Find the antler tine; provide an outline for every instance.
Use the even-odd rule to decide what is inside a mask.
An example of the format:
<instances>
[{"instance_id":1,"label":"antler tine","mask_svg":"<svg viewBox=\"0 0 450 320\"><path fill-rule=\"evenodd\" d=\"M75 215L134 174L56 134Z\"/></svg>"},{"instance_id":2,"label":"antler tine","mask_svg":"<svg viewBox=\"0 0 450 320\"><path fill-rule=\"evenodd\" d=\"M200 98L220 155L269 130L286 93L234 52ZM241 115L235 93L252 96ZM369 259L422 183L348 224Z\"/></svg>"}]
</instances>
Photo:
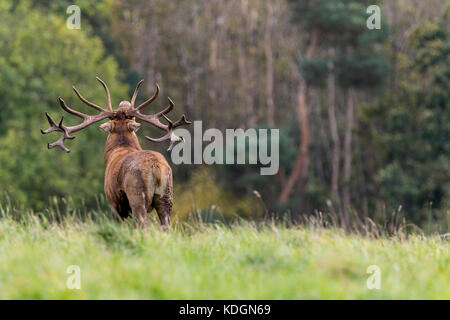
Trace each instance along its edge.
<instances>
[{"instance_id":1,"label":"antler tine","mask_svg":"<svg viewBox=\"0 0 450 320\"><path fill-rule=\"evenodd\" d=\"M159 128L165 131L167 131L168 127L169 126L165 125L158 120L162 116L167 120L170 125L172 125L172 121L165 116L168 113L173 109L175 105L173 101L169 98L168 99L169 104L166 108L161 111L154 114L145 115L141 113L140 113L139 109L135 108L133 111L134 116L142 120L154 125ZM177 126L181 125L183 124L177 124Z\"/></svg>"},{"instance_id":2,"label":"antler tine","mask_svg":"<svg viewBox=\"0 0 450 320\"><path fill-rule=\"evenodd\" d=\"M162 142L169 139L170 137L170 133L168 133L163 136L164 137L158 138L154 138L147 136L145 136L147 139L153 142Z\"/></svg>"},{"instance_id":3,"label":"antler tine","mask_svg":"<svg viewBox=\"0 0 450 320\"><path fill-rule=\"evenodd\" d=\"M136 108L134 109L139 110L148 105L156 99L159 93L160 89L159 85L157 83L156 86L156 90L153 96L146 101L144 102ZM136 88L135 93L133 96L135 99L135 95L137 96L137 92L138 88L142 82L144 80L141 80L141 81ZM133 108L134 107L134 103L132 103Z\"/></svg>"},{"instance_id":4,"label":"antler tine","mask_svg":"<svg viewBox=\"0 0 450 320\"><path fill-rule=\"evenodd\" d=\"M153 142L161 142L166 140L170 140L170 144L168 149L167 150L167 151L171 151L175 143L179 141L184 141L183 137L179 137L172 131L176 128L183 125L187 125L191 124L191 122L186 120L186 119L185 115L181 115L183 116L178 120L175 123L168 118L165 114L161 114L168 123L164 130L168 132L165 135L160 138L154 138L147 136L145 137L149 140ZM155 120L158 121L159 123L159 120Z\"/></svg>"},{"instance_id":5,"label":"antler tine","mask_svg":"<svg viewBox=\"0 0 450 320\"><path fill-rule=\"evenodd\" d=\"M135 100L136 100L138 92L138 90L141 84L143 83L144 79L140 80L136 86L136 87L131 100L131 108L134 109Z\"/></svg>"},{"instance_id":6,"label":"antler tine","mask_svg":"<svg viewBox=\"0 0 450 320\"><path fill-rule=\"evenodd\" d=\"M87 100L83 97L81 95L75 87L73 85L73 89L80 100L86 104L94 108L99 111L104 111L106 110L97 105Z\"/></svg>"},{"instance_id":7,"label":"antler tine","mask_svg":"<svg viewBox=\"0 0 450 320\"><path fill-rule=\"evenodd\" d=\"M47 145L48 149L51 149L55 147L59 147L67 153L71 151L64 145L64 140L67 139L73 139L76 137L70 136L70 132L69 132L67 127L66 127L62 124L64 119L62 116L60 121L57 125L47 112L45 113L50 126L50 128L46 130L40 129L42 134L47 134L51 132L57 131L63 133L60 138L56 141Z\"/></svg>"},{"instance_id":8,"label":"antler tine","mask_svg":"<svg viewBox=\"0 0 450 320\"><path fill-rule=\"evenodd\" d=\"M161 115L165 118L164 119L168 122L168 128L169 130L173 128L173 122L164 114Z\"/></svg>"},{"instance_id":9,"label":"antler tine","mask_svg":"<svg viewBox=\"0 0 450 320\"><path fill-rule=\"evenodd\" d=\"M47 145L48 149L53 149L54 147L58 147L65 151L67 153L71 152L70 151L64 144L64 140L67 139L73 139L76 137L65 137L63 134L58 140L52 143L50 143Z\"/></svg>"},{"instance_id":10,"label":"antler tine","mask_svg":"<svg viewBox=\"0 0 450 320\"><path fill-rule=\"evenodd\" d=\"M74 110L67 106L64 100L60 97L58 97L59 103L60 101L60 106L67 112L77 116L83 119L85 119L89 116L85 114L78 111Z\"/></svg>"},{"instance_id":11,"label":"antler tine","mask_svg":"<svg viewBox=\"0 0 450 320\"><path fill-rule=\"evenodd\" d=\"M174 129L175 128L179 126L192 124L192 122L187 120L185 115L183 114L180 119L173 124Z\"/></svg>"},{"instance_id":12,"label":"antler tine","mask_svg":"<svg viewBox=\"0 0 450 320\"><path fill-rule=\"evenodd\" d=\"M50 128L45 130L44 130L41 128L40 130L42 134L47 134L54 131L59 131L59 127L54 121L48 113L49 112L45 112L45 114L50 125ZM61 119L60 124L61 122L64 119Z\"/></svg>"},{"instance_id":13,"label":"antler tine","mask_svg":"<svg viewBox=\"0 0 450 320\"><path fill-rule=\"evenodd\" d=\"M174 107L175 105L173 101L172 101L169 96L168 99L169 105L163 110L155 114L155 117L159 118L161 116L165 116L165 114L169 113ZM166 120L168 119L167 117Z\"/></svg>"},{"instance_id":14,"label":"antler tine","mask_svg":"<svg viewBox=\"0 0 450 320\"><path fill-rule=\"evenodd\" d=\"M105 90L105 92L107 96L107 106L108 110L112 112L113 110L111 102L111 98L109 90L105 82L97 76L96 79L101 83Z\"/></svg>"},{"instance_id":15,"label":"antler tine","mask_svg":"<svg viewBox=\"0 0 450 320\"><path fill-rule=\"evenodd\" d=\"M143 80L141 80L137 85L131 100L131 104L132 108L131 113L137 118L147 122L166 132L164 136L160 138L154 138L146 136L147 139L153 142L161 142L165 140L171 140L170 145L168 151L171 150L175 142L184 140L183 139L174 134L173 130L177 127L184 125L192 124L188 121L184 115L177 121L174 123L165 115L172 111L175 105L173 101L168 97L169 105L162 110L154 114L143 115L139 110L152 102L157 96L160 90L159 86L156 83L156 91L154 95L149 99L140 105L136 108L134 108L135 99L136 99L139 86L140 86ZM159 118L162 117L167 121L167 125L161 123Z\"/></svg>"},{"instance_id":16,"label":"antler tine","mask_svg":"<svg viewBox=\"0 0 450 320\"><path fill-rule=\"evenodd\" d=\"M45 113L50 126L47 130L40 129L42 134L46 134L57 131L62 133L61 137L56 141L47 145L50 150L55 147L59 147L67 153L71 151L63 144L66 139L74 139L75 137L69 135L80 130L81 130L94 123L110 117L113 113L112 111L108 110L101 109L100 114L94 116L88 115L72 109L66 105L65 101L59 96L60 107L69 113L77 116L83 119L83 122L77 125L68 127L63 124L64 116L57 125L55 122L47 112Z\"/></svg>"}]
</instances>

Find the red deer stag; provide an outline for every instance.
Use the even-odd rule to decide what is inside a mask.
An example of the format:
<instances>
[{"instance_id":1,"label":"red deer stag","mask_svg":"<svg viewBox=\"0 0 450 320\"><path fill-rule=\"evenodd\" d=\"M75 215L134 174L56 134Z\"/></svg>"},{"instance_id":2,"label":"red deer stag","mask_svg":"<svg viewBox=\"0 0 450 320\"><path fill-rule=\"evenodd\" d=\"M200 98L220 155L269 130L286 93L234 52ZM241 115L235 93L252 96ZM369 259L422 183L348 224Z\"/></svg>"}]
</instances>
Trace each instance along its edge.
<instances>
[{"instance_id":1,"label":"red deer stag","mask_svg":"<svg viewBox=\"0 0 450 320\"><path fill-rule=\"evenodd\" d=\"M107 110L87 100L73 87L75 93L81 101L100 112L99 114L91 116L72 109L59 97L60 106L67 112L83 119L83 123L73 126L64 126L62 117L58 125L47 112L45 113L51 128L41 131L44 135L53 132L63 133L56 142L48 144L49 150L57 146L66 152L71 152L64 144L65 139L74 139L72 133L82 130L90 125L108 118L109 121L99 126L102 130L109 133L104 152L104 162L106 166L104 188L107 200L123 219L128 217L130 212L138 225L145 227L146 221L146 214L155 208L158 214L162 227L166 230L170 224L170 216L172 205L172 171L164 156L157 152L149 150L142 150L135 132L139 129L141 124L135 121L136 118L149 123L166 132L163 137L155 139L147 136L146 138L153 142L170 141L169 152L174 144L182 139L174 134L173 130L177 127L190 124L183 115L178 121L173 122L166 116L174 107L172 100L168 98L169 104L165 109L157 113L148 115L142 114L141 110L155 100L159 92L159 88L156 84L156 91L152 97L135 108L135 103L139 87L143 81L138 82L130 103L122 100L116 110L113 110L109 90L104 81L97 77L105 90L107 98ZM167 125L160 122L161 116L167 121Z\"/></svg>"}]
</instances>

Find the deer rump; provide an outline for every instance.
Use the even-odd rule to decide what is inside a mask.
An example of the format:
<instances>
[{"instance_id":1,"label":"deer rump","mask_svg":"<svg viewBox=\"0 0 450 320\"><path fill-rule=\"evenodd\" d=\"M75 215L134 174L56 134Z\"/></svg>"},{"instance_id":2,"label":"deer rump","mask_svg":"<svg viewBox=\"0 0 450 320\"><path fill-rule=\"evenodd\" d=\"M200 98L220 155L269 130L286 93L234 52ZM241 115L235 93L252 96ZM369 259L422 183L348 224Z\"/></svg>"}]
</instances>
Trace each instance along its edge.
<instances>
[{"instance_id":1,"label":"deer rump","mask_svg":"<svg viewBox=\"0 0 450 320\"><path fill-rule=\"evenodd\" d=\"M132 211L140 216L144 216L155 208L162 223L168 222L169 217L172 205L172 172L170 167L164 158L160 153L148 150L144 150L131 153L120 159L118 154L117 161L112 161L106 170L105 177L105 191L107 199L114 206L120 217L127 218Z\"/></svg>"}]
</instances>

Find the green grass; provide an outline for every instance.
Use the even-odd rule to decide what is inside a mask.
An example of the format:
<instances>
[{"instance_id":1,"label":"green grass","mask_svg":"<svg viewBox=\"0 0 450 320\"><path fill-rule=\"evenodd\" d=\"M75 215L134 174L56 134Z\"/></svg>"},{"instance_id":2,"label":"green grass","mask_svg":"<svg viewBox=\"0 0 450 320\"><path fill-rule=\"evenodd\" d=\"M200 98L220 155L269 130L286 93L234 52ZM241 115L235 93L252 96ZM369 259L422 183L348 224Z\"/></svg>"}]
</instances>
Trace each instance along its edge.
<instances>
[{"instance_id":1,"label":"green grass","mask_svg":"<svg viewBox=\"0 0 450 320\"><path fill-rule=\"evenodd\" d=\"M327 229L310 226L292 227L269 223L260 225L245 222L228 227L218 224L193 223L175 226L168 232L162 232L155 223L144 231L138 230L126 223L118 223L97 214L93 219L70 216L62 219L39 217L30 213L18 219L4 211L0 219L0 299L268 299L440 299L450 299L450 269L449 238L435 236L404 236L373 238L356 234L349 235L338 229ZM81 290L71 290L66 287L68 265L78 265L81 269ZM366 286L368 275L366 271L369 265L380 266L382 279L380 290L369 290Z\"/></svg>"}]
</instances>

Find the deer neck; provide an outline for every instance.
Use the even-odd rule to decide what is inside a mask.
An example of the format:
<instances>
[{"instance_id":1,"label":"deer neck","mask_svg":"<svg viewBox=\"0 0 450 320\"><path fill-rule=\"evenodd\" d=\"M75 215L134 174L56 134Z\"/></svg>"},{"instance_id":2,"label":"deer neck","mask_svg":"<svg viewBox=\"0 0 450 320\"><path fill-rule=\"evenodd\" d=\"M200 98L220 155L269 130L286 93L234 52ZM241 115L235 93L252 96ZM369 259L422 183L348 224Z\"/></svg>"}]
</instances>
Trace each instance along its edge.
<instances>
[{"instance_id":1,"label":"deer neck","mask_svg":"<svg viewBox=\"0 0 450 320\"><path fill-rule=\"evenodd\" d=\"M104 154L104 158L105 166L108 166L108 164L115 159L123 157L131 153L136 152L142 150L137 137L134 132L128 132L124 132L112 133L108 136L105 148Z\"/></svg>"}]
</instances>

